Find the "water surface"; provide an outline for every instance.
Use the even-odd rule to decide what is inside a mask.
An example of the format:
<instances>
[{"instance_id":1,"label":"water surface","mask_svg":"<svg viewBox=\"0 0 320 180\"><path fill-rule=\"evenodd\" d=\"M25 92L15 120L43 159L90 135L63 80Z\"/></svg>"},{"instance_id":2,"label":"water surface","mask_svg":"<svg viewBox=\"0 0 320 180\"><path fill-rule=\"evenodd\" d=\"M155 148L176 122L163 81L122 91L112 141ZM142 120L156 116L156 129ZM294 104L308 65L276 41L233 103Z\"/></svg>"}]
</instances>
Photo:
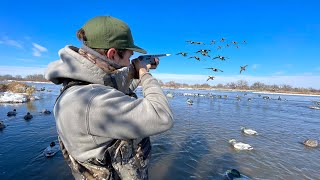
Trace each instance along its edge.
<instances>
[{"instance_id":1,"label":"water surface","mask_svg":"<svg viewBox=\"0 0 320 180\"><path fill-rule=\"evenodd\" d=\"M215 91L169 90L174 92L175 97L169 100L175 118L174 127L169 131L151 138L153 144L152 159L149 171L150 179L222 179L224 171L234 168L254 179L320 179L319 171L320 167L319 159L320 155L320 148L307 148L300 143L307 138L320 139L320 110L308 109L312 104L312 100L320 101L320 97L285 95L281 95L282 101L276 100L280 95L269 95L271 100L264 100L255 93L233 92ZM0 118L8 126L0 132L0 179L68 179L72 178L69 168L64 161L60 151L52 158L46 158L41 152L53 141L58 140L53 115L44 115L39 112L44 108L52 110L54 102L59 92L60 87L50 84L34 84L39 88L43 87L53 90L52 92L42 91L36 93L41 99L30 103L14 104L0 104ZM205 94L210 93L217 95L228 95L228 98L190 97L195 103L190 107L186 102L187 97L181 94L186 92ZM255 149L251 151L235 151L227 141L232 138L251 145ZM240 130L241 126L249 127L258 131L259 136L247 136L242 134ZM19 111L16 117L8 118L5 114L15 108ZM35 117L29 121L25 121L23 117L28 111ZM237 101L236 95L241 96L241 101ZM141 89L136 92L141 97ZM253 101L247 101L249 97Z\"/></svg>"}]
</instances>

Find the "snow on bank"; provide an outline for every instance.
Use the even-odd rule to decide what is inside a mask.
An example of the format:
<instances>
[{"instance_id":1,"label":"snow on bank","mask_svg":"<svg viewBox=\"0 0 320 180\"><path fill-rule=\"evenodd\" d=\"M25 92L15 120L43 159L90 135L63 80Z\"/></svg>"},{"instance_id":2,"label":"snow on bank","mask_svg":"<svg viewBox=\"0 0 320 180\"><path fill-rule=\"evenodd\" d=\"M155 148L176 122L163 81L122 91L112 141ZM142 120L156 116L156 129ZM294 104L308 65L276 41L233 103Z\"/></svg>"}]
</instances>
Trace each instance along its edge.
<instances>
[{"instance_id":1,"label":"snow on bank","mask_svg":"<svg viewBox=\"0 0 320 180\"><path fill-rule=\"evenodd\" d=\"M5 92L0 94L0 103L23 103L28 101L27 95L24 93L17 93ZM35 96L33 97L31 97L30 100L36 100L40 99L39 97Z\"/></svg>"},{"instance_id":2,"label":"snow on bank","mask_svg":"<svg viewBox=\"0 0 320 180\"><path fill-rule=\"evenodd\" d=\"M313 96L320 97L320 95L306 94L301 94L287 93L279 93L265 92L253 92L251 93L265 94L273 94L278 95L276 94L283 95L288 95L303 96Z\"/></svg>"},{"instance_id":3,"label":"snow on bank","mask_svg":"<svg viewBox=\"0 0 320 180\"><path fill-rule=\"evenodd\" d=\"M14 82L29 83L44 84L54 84L50 81L46 82L40 81L24 81L10 80L5 80L0 82Z\"/></svg>"}]
</instances>

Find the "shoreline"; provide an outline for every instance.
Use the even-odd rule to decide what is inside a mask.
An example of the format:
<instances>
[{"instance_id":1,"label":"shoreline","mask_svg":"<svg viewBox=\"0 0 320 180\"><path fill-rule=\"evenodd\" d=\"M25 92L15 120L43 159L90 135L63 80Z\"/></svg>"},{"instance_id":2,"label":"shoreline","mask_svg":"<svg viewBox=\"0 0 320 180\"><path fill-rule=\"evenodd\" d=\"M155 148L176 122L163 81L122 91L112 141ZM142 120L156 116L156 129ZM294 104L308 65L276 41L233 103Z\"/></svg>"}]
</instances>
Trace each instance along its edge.
<instances>
[{"instance_id":1,"label":"shoreline","mask_svg":"<svg viewBox=\"0 0 320 180\"><path fill-rule=\"evenodd\" d=\"M267 92L259 91L255 91L251 93L269 94L275 94L284 95L288 95L303 96L313 96L320 97L320 95L318 94L309 94L297 93L291 92L285 93L281 92L283 93L279 92L278 93L276 92Z\"/></svg>"},{"instance_id":2,"label":"shoreline","mask_svg":"<svg viewBox=\"0 0 320 180\"><path fill-rule=\"evenodd\" d=\"M162 87L160 88L167 89L173 89L190 90L205 90L222 91L240 92L249 92L257 94L257 93L264 94L271 94L288 95L305 96L311 96L320 97L320 93L315 94L309 93L293 92L295 91L289 92L279 92L261 91L253 90L235 89L225 89L207 88L189 88L191 87L185 88L180 88L166 87ZM22 82L29 83L47 84L55 84L49 81L45 82L46 81L25 81L7 80L2 80L4 81L0 81L1 82L19 82L24 83Z\"/></svg>"},{"instance_id":3,"label":"shoreline","mask_svg":"<svg viewBox=\"0 0 320 180\"><path fill-rule=\"evenodd\" d=\"M173 89L190 90L205 90L210 91L208 90L218 91L222 91L239 92L249 92L257 94L259 93L262 94L271 94L288 95L305 96L311 96L320 97L320 94L313 94L297 92L291 91L293 92L276 92L264 91L248 90L238 89L240 90L234 89L218 89L210 88L206 89L202 88L201 89L193 88L177 88L163 87L161 88L168 89Z\"/></svg>"}]
</instances>

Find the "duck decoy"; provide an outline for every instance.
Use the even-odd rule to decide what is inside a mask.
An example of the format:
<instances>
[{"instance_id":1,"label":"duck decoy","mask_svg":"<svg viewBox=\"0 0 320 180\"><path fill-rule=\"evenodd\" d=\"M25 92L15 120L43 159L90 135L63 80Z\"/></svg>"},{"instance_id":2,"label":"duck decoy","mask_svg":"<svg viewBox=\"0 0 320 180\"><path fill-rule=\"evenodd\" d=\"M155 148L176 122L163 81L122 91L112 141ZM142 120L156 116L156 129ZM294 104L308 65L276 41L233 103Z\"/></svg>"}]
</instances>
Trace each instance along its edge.
<instances>
[{"instance_id":1,"label":"duck decoy","mask_svg":"<svg viewBox=\"0 0 320 180\"><path fill-rule=\"evenodd\" d=\"M249 135L258 135L257 131L255 131L255 130L243 127L241 127L242 134L243 133Z\"/></svg>"},{"instance_id":2,"label":"duck decoy","mask_svg":"<svg viewBox=\"0 0 320 180\"><path fill-rule=\"evenodd\" d=\"M303 144L306 146L311 147L317 147L318 145L318 141L313 139L308 139L304 141L303 140Z\"/></svg>"},{"instance_id":3,"label":"duck decoy","mask_svg":"<svg viewBox=\"0 0 320 180\"><path fill-rule=\"evenodd\" d=\"M25 120L29 120L33 118L33 116L28 112L24 117Z\"/></svg>"},{"instance_id":4,"label":"duck decoy","mask_svg":"<svg viewBox=\"0 0 320 180\"><path fill-rule=\"evenodd\" d=\"M189 98L187 98L187 101L186 101L188 105L193 105L193 101Z\"/></svg>"},{"instance_id":5,"label":"duck decoy","mask_svg":"<svg viewBox=\"0 0 320 180\"><path fill-rule=\"evenodd\" d=\"M3 121L0 121L0 130L4 129L6 126Z\"/></svg>"},{"instance_id":6,"label":"duck decoy","mask_svg":"<svg viewBox=\"0 0 320 180\"><path fill-rule=\"evenodd\" d=\"M16 113L16 109L12 110L14 111L9 111L7 114L8 117L15 116L16 116L17 112Z\"/></svg>"},{"instance_id":7,"label":"duck decoy","mask_svg":"<svg viewBox=\"0 0 320 180\"><path fill-rule=\"evenodd\" d=\"M229 143L237 150L253 150L253 147L251 145L240 142L238 142L234 139L230 139L232 140L229 140Z\"/></svg>"}]
</instances>

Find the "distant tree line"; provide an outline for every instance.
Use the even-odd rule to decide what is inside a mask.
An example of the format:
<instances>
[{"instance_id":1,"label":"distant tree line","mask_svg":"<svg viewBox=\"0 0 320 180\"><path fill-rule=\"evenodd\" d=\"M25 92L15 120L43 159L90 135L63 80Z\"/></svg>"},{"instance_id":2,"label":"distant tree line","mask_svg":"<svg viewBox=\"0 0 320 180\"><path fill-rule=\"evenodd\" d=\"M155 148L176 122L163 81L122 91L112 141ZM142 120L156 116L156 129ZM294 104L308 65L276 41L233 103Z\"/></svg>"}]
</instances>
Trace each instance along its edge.
<instances>
[{"instance_id":1,"label":"distant tree line","mask_svg":"<svg viewBox=\"0 0 320 180\"><path fill-rule=\"evenodd\" d=\"M247 81L243 80L238 80L238 81L225 84L219 84L211 86L210 85L206 83L202 84L195 84L191 85L184 83L177 83L173 81L171 81L164 83L164 82L160 80L159 83L160 83L162 87L173 88L182 88L203 89L211 89L232 90L239 90L260 91L265 91L272 92L285 93L292 92L304 94L320 94L320 90L319 89L309 88L301 88L293 87L289 85L268 85L260 82L256 82L251 85L249 85Z\"/></svg>"},{"instance_id":2,"label":"distant tree line","mask_svg":"<svg viewBox=\"0 0 320 180\"><path fill-rule=\"evenodd\" d=\"M194 84L192 85L184 83L177 83L173 81L171 81L164 83L163 81L159 80L159 82L162 87L173 88L181 88L204 89L209 89L242 90L262 91L275 92L285 92L283 93L291 92L307 94L320 94L320 90L319 89L309 88L301 88L293 87L289 85L268 85L260 82L256 82L251 85L249 85L247 81L243 80L235 81L237 82L232 82L225 84L219 84L211 86L210 85L206 83L202 84ZM0 75L0 81L6 80L27 81L34 81L47 82L49 81L44 78L44 75L40 74L36 74L32 75L28 75L24 77L20 75L13 76L11 75Z\"/></svg>"},{"instance_id":3,"label":"distant tree line","mask_svg":"<svg viewBox=\"0 0 320 180\"><path fill-rule=\"evenodd\" d=\"M0 75L0 81L8 80L23 81L36 81L43 82L47 82L49 81L45 79L43 74L35 74L33 75L28 75L24 77L23 77L20 75L13 76L11 75Z\"/></svg>"}]
</instances>

